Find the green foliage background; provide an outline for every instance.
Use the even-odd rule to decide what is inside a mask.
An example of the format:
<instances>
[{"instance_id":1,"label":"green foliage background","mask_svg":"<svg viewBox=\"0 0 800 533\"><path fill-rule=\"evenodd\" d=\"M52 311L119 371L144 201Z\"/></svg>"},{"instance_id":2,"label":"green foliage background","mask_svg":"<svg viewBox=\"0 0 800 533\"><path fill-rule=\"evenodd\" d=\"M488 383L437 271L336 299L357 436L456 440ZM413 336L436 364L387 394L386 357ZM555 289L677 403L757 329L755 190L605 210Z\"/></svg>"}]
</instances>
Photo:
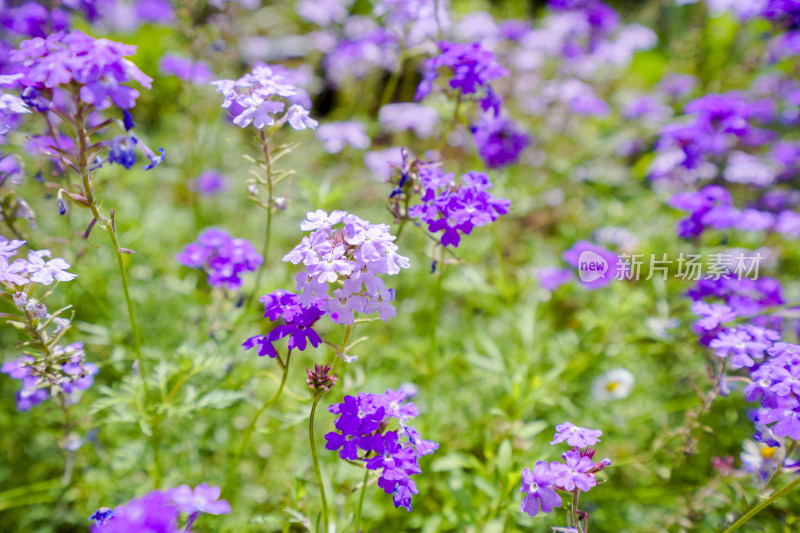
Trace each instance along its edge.
<instances>
[{"instance_id":1,"label":"green foliage background","mask_svg":"<svg viewBox=\"0 0 800 533\"><path fill-rule=\"evenodd\" d=\"M336 368L341 380L323 402L327 406L356 391L380 392L409 381L419 386L419 432L442 443L436 455L422 459L413 513L397 510L375 486L366 494L366 531L544 532L567 521L563 511L531 519L520 512L520 470L540 460L556 461L561 449L549 445L555 425L567 420L605 432L597 455L613 460L603 484L581 499L595 532L711 531L755 497L753 479L721 479L711 467L712 456L737 455L753 431L741 393L718 399L694 428L686 416L712 387L707 372L708 357L690 331L685 282L676 279L617 283L593 292L571 284L551 294L540 288L532 273L538 266L559 265L561 253L602 226L623 226L637 234L641 253L713 251L726 246L762 244L757 237L705 236L703 242L679 242L672 229L679 216L643 180L648 161L625 161L612 153L619 140L638 133L615 113L605 119L589 119L554 131L531 119L526 124L546 162L490 172L498 196L513 199L511 213L492 226L478 229L456 250L462 261L431 273L431 243L410 227L398 244L413 266L389 281L397 293L397 318L358 325L355 335L369 337L354 350L360 360ZM78 279L58 287L51 304L73 304L77 323L71 339L87 342L88 358L102 367L96 382L76 409L83 435L96 428L96 440L79 448L73 483L62 489L61 412L48 402L27 413L15 412L16 381L0 378L0 530L32 533L86 531L86 517L100 506L113 507L156 487L155 462L164 473L160 486L223 484L228 463L251 416L276 389L281 374L274 361L241 351L240 342L268 327L255 306L243 315L238 296L210 290L203 274L180 267L173 256L208 226L217 226L262 247L265 212L247 201L246 182L255 166L241 156L259 154L250 134L226 122L213 87L193 86L158 75L157 60L167 51L190 50L211 64L219 78L240 76L235 37L217 28L161 28L145 25L134 34L108 36L140 47L134 61L156 80L134 108L139 131L150 144L167 149L167 163L150 172L107 167L99 171L100 195L116 212L121 244L137 251L127 262L156 404L145 412L132 361L131 339L117 267L105 235L96 230L87 242L80 238L90 218L78 207L59 218L53 198L31 179L21 192L38 213L38 230L23 229L31 244L67 258ZM195 531L302 531L298 516L316 518L320 506L305 431L310 404L303 367L334 359L325 346L294 355L285 396L265 413L237 470L240 481L222 495L233 504L231 516L201 517ZM652 1L616 3L626 21L639 21L656 29L661 40L656 49L639 54L624 77L598 89L613 100L622 88L648 89L667 72L697 73L706 92L746 87L755 75L760 24L741 25L729 16L708 20L702 4L685 7ZM389 190L370 175L356 150L326 156L311 132L282 131L277 140L295 147L277 166L296 171L286 192L289 209L277 215L262 292L292 287L295 269L279 260L302 237L298 225L309 209L345 209L373 222L392 222L383 204ZM377 134L376 111L388 78L377 76L335 92L325 120L360 119ZM322 449L323 469L339 531L350 531L361 473ZM301 27L290 4L275 3L241 20L241 32L269 35ZM601 403L591 395L591 380L614 367L626 367L637 377L633 392L623 400ZM754 520L765 531L794 531L800 497L793 494ZM213 198L196 196L186 183L204 169L219 169L230 177L231 189ZM456 13L489 9L497 18L538 15L538 7L520 2L485 3L455 2ZM484 169L474 153L445 153L446 168L454 172ZM769 275L795 273L799 258L789 243L766 242L781 248L783 260ZM372 148L408 144L417 154L430 147L412 137L378 138ZM393 100L409 101L417 81L409 67ZM216 56L193 44L216 37L232 40ZM16 332L3 330L4 361L12 358ZM317 435L330 431L334 417L321 410L317 418ZM661 336L654 324L677 317L681 325ZM342 330L324 325L324 335L338 342ZM798 283L784 274L790 301ZM453 104L437 101L445 117ZM28 159L29 176L38 163ZM319 56L305 59L318 68ZM577 180L581 166L589 177Z\"/></svg>"}]
</instances>

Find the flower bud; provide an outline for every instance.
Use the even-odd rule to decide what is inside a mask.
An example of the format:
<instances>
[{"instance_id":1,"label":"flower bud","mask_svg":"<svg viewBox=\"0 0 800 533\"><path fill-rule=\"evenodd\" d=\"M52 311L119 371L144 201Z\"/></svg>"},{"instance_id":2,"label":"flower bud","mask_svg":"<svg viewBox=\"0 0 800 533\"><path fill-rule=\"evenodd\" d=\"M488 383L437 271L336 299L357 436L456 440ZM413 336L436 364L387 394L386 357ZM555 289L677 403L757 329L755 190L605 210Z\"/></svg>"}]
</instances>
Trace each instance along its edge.
<instances>
[{"instance_id":1,"label":"flower bud","mask_svg":"<svg viewBox=\"0 0 800 533\"><path fill-rule=\"evenodd\" d=\"M334 385L338 379L336 375L330 373L332 369L331 366L315 364L315 368L311 370L307 368L307 377L306 382L313 397L316 399L322 398Z\"/></svg>"},{"instance_id":2,"label":"flower bud","mask_svg":"<svg viewBox=\"0 0 800 533\"><path fill-rule=\"evenodd\" d=\"M24 309L26 302L27 304L28 297L27 293L17 291L19 292L14 293L12 298L15 305L21 309Z\"/></svg>"},{"instance_id":3,"label":"flower bud","mask_svg":"<svg viewBox=\"0 0 800 533\"><path fill-rule=\"evenodd\" d=\"M46 318L48 313L45 304L40 302L36 303L31 302L27 304L25 309L31 313L35 318L42 319Z\"/></svg>"}]
</instances>

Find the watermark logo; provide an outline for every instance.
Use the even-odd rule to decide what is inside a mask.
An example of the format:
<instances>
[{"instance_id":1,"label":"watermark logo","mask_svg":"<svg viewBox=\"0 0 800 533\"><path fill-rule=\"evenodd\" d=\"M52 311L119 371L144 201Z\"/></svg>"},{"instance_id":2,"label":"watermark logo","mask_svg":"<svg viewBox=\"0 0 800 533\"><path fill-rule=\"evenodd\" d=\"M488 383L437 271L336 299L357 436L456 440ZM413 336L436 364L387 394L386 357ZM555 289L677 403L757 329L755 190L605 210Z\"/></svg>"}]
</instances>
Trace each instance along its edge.
<instances>
[{"instance_id":1,"label":"watermark logo","mask_svg":"<svg viewBox=\"0 0 800 533\"><path fill-rule=\"evenodd\" d=\"M586 283L590 283L604 277L609 267L608 262L600 255L592 251L586 250L579 254L579 264L578 273L580 280Z\"/></svg>"}]
</instances>

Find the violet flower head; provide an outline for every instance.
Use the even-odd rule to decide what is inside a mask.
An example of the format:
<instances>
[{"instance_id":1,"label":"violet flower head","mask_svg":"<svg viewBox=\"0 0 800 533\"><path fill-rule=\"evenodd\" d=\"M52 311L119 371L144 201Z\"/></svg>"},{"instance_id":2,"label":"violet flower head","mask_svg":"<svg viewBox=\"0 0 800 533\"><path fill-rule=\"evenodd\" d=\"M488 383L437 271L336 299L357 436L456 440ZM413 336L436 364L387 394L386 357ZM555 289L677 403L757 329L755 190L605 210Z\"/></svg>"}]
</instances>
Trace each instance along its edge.
<instances>
[{"instance_id":1,"label":"violet flower head","mask_svg":"<svg viewBox=\"0 0 800 533\"><path fill-rule=\"evenodd\" d=\"M198 512L208 513L213 515L228 514L232 511L230 505L226 500L220 500L221 489L217 486L210 487L207 483L202 483L193 489L187 485L181 485L169 491L169 497L181 512L192 514Z\"/></svg>"},{"instance_id":2,"label":"violet flower head","mask_svg":"<svg viewBox=\"0 0 800 533\"><path fill-rule=\"evenodd\" d=\"M487 174L480 172L470 172L462 176L459 184L452 174L446 174L439 164L432 162L416 161L416 172L412 175L404 171L397 182L395 192L391 193L399 204L404 195L419 190L421 203L412 205L408 212L408 216L419 219L427 225L430 232L435 234L441 232L440 242L445 246L457 247L461 241L461 236L470 234L475 227L481 227L494 222L501 216L508 213L511 201L495 197L489 191L493 186Z\"/></svg>"},{"instance_id":3,"label":"violet flower head","mask_svg":"<svg viewBox=\"0 0 800 533\"><path fill-rule=\"evenodd\" d=\"M356 313L370 314L376 312L385 322L395 315L395 310L391 303L394 299L394 291L387 288L379 275L397 275L402 269L410 267L409 260L397 253L398 247L392 242L397 238L389 233L389 226L382 224L372 224L356 216L343 211L326 212L322 210L307 213L307 220L301 223L301 229L311 232L295 248L283 257L283 261L304 265L304 271L296 275L297 289L300 294L300 304L307 306L316 300L333 321L339 324L353 324ZM336 288L331 291L331 284Z\"/></svg>"},{"instance_id":4,"label":"violet flower head","mask_svg":"<svg viewBox=\"0 0 800 533\"><path fill-rule=\"evenodd\" d=\"M99 109L105 109L112 104L122 109L128 109L134 106L140 92L124 84L134 81L149 89L153 80L142 73L127 57L136 53L136 47L102 39L95 39L75 29L67 34L60 32L49 35L46 39L39 37L22 42L19 49L10 54L11 60L19 63L19 72L23 74L19 81L24 89L39 91L68 85L74 82L80 89L80 100Z\"/></svg>"},{"instance_id":5,"label":"violet flower head","mask_svg":"<svg viewBox=\"0 0 800 533\"><path fill-rule=\"evenodd\" d=\"M380 123L383 128L391 132L413 131L416 136L422 139L430 138L435 132L439 117L438 112L434 109L421 104L411 103L394 103L385 105L380 109L378 117Z\"/></svg>"},{"instance_id":6,"label":"violet flower head","mask_svg":"<svg viewBox=\"0 0 800 533\"><path fill-rule=\"evenodd\" d=\"M189 188L205 196L213 196L228 189L229 185L228 180L225 175L215 170L207 170L202 172L195 178L189 182Z\"/></svg>"},{"instance_id":7,"label":"violet flower head","mask_svg":"<svg viewBox=\"0 0 800 533\"><path fill-rule=\"evenodd\" d=\"M88 519L89 522L95 522L102 526L104 526L110 518L111 519L114 515L114 511L107 507L101 507L92 514Z\"/></svg>"},{"instance_id":8,"label":"violet flower head","mask_svg":"<svg viewBox=\"0 0 800 533\"><path fill-rule=\"evenodd\" d=\"M425 98L433 89L433 85L443 70L447 70L449 88L464 95L469 95L477 93L479 89L488 87L489 82L509 75L509 71L498 62L493 53L483 48L480 42L461 44L443 41L438 44L442 53L424 62L425 75L417 89L414 101L418 102Z\"/></svg>"},{"instance_id":9,"label":"violet flower head","mask_svg":"<svg viewBox=\"0 0 800 533\"><path fill-rule=\"evenodd\" d=\"M694 323L700 328L707 331L715 329L722 323L731 321L735 319L737 315L735 311L726 305L716 304L709 304L703 301L698 301L693 304L691 308L692 312L701 317L701 318Z\"/></svg>"},{"instance_id":10,"label":"violet flower head","mask_svg":"<svg viewBox=\"0 0 800 533\"><path fill-rule=\"evenodd\" d=\"M24 276L28 271L29 263L23 259L16 259L13 263L9 263L8 257L0 256L0 282L4 282L11 285L21 286L28 283L28 279Z\"/></svg>"},{"instance_id":11,"label":"violet flower head","mask_svg":"<svg viewBox=\"0 0 800 533\"><path fill-rule=\"evenodd\" d=\"M597 484L596 478L593 474L597 467L588 456L582 456L578 451L572 450L563 454L564 463L553 462L550 466L551 473L555 476L555 486L561 490L565 490L570 492L576 489L586 492Z\"/></svg>"},{"instance_id":12,"label":"violet flower head","mask_svg":"<svg viewBox=\"0 0 800 533\"><path fill-rule=\"evenodd\" d=\"M176 260L180 263L191 268L203 268L208 274L208 282L211 286L224 288L228 290L238 290L243 284L242 273L255 271L263 261L263 257L258 253L250 242L244 239L232 237L221 229L211 228L203 231L198 237L197 242L187 245L182 252L176 255Z\"/></svg>"},{"instance_id":13,"label":"violet flower head","mask_svg":"<svg viewBox=\"0 0 800 533\"><path fill-rule=\"evenodd\" d=\"M222 108L230 110L233 116L233 123L245 129L251 124L259 130L276 125L282 125L288 122L293 129L298 130L309 128L314 129L318 123L309 117L309 111L297 101L303 95L282 70L276 67L262 65L257 67L237 80L219 80L211 82L224 97Z\"/></svg>"},{"instance_id":14,"label":"violet flower head","mask_svg":"<svg viewBox=\"0 0 800 533\"><path fill-rule=\"evenodd\" d=\"M44 259L52 255L49 250L29 251L28 258L28 263L26 267L26 271L30 276L30 280L43 285L49 285L55 281L70 281L76 278L76 274L65 272L71 266L60 258L54 258L50 260Z\"/></svg>"},{"instance_id":15,"label":"violet flower head","mask_svg":"<svg viewBox=\"0 0 800 533\"><path fill-rule=\"evenodd\" d=\"M738 369L744 367L751 367L755 365L755 359L762 359L766 350L770 344L761 339L754 337L748 329L740 327L720 331L716 337L710 342L709 346L714 349L717 356L721 358L729 358L729 363L732 369Z\"/></svg>"},{"instance_id":16,"label":"violet flower head","mask_svg":"<svg viewBox=\"0 0 800 533\"><path fill-rule=\"evenodd\" d=\"M321 124L315 131L315 135L322 144L324 152L333 154L341 152L346 146L350 146L356 149L364 150L370 147L371 141L364 127L360 122L354 121L348 121L344 122L334 122Z\"/></svg>"},{"instance_id":17,"label":"violet flower head","mask_svg":"<svg viewBox=\"0 0 800 533\"><path fill-rule=\"evenodd\" d=\"M549 291L554 291L564 284L568 283L574 279L574 275L572 270L555 267L542 267L536 269L534 272L534 276L538 279L541 287Z\"/></svg>"},{"instance_id":18,"label":"violet flower head","mask_svg":"<svg viewBox=\"0 0 800 533\"><path fill-rule=\"evenodd\" d=\"M417 431L405 422L418 415L419 411L413 404L405 403L406 397L405 391L388 389L384 395L361 393L356 397L347 395L342 403L329 406L329 412L339 416L335 422L336 430L325 435L326 442L325 449L336 451L343 460L363 462L368 470L380 471L378 486L388 494L392 494L393 505L411 510L411 498L419 492L411 476L421 473L418 458L434 453L439 443L422 439ZM399 420L400 431L388 430L393 417Z\"/></svg>"},{"instance_id":19,"label":"violet flower head","mask_svg":"<svg viewBox=\"0 0 800 533\"><path fill-rule=\"evenodd\" d=\"M168 492L162 491L153 491L139 498L132 500L125 504L115 508L112 515L104 522L97 520L92 524L92 533L131 533L135 531L146 531L150 533L175 533L177 529L178 518L180 513L178 509L172 502Z\"/></svg>"},{"instance_id":20,"label":"violet flower head","mask_svg":"<svg viewBox=\"0 0 800 533\"><path fill-rule=\"evenodd\" d=\"M552 489L557 477L551 472L549 464L544 461L538 461L532 471L527 467L522 470L522 477L521 492L526 494L522 502L520 510L532 517L537 515L540 510L544 513L550 513L554 509L562 505L562 498Z\"/></svg>"},{"instance_id":21,"label":"violet flower head","mask_svg":"<svg viewBox=\"0 0 800 533\"><path fill-rule=\"evenodd\" d=\"M530 137L522 131L516 123L508 118L486 114L481 119L472 129L473 137L481 157L489 168L499 168L517 162L522 152L530 143Z\"/></svg>"},{"instance_id":22,"label":"violet flower head","mask_svg":"<svg viewBox=\"0 0 800 533\"><path fill-rule=\"evenodd\" d=\"M553 445L567 441L565 442L570 446L581 448L592 446L599 442L599 438L602 434L602 430L594 430L576 426L568 421L556 426L556 432L554 436L554 440L549 443Z\"/></svg>"},{"instance_id":23,"label":"violet flower head","mask_svg":"<svg viewBox=\"0 0 800 533\"><path fill-rule=\"evenodd\" d=\"M322 307L323 303L321 299L313 298L304 305L299 296L287 291L279 290L264 296L260 300L265 306L265 317L272 322L280 322L277 326L265 335L258 335L247 339L242 345L246 351L260 345L258 356L269 355L272 359L278 355L273 343L285 337L289 337L288 348L303 351L307 348L308 344L316 348L322 341L319 335L312 327L325 313Z\"/></svg>"},{"instance_id":24,"label":"violet flower head","mask_svg":"<svg viewBox=\"0 0 800 533\"><path fill-rule=\"evenodd\" d=\"M200 85L210 83L214 77L209 65L201 61L196 61L173 54L166 54L159 60L159 69L163 74L168 75L175 76L183 80Z\"/></svg>"}]
</instances>

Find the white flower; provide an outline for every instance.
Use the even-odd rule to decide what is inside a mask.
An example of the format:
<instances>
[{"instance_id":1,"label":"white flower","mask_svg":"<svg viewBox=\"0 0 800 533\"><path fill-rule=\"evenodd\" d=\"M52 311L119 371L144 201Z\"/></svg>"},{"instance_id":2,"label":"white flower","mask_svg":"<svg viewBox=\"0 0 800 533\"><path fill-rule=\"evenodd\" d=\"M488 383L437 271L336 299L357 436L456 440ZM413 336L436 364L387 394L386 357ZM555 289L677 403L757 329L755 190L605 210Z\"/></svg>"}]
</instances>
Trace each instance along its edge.
<instances>
[{"instance_id":1,"label":"white flower","mask_svg":"<svg viewBox=\"0 0 800 533\"><path fill-rule=\"evenodd\" d=\"M48 250L41 250L39 251L33 251L28 254L28 259L27 272L31 275L29 280L46 285L50 285L54 280L61 281L70 281L78 275L64 271L71 266L59 257L45 262L45 257L49 257L52 253Z\"/></svg>"},{"instance_id":2,"label":"white flower","mask_svg":"<svg viewBox=\"0 0 800 533\"><path fill-rule=\"evenodd\" d=\"M318 124L318 122L309 116L309 111L299 105L295 104L288 108L286 116L291 127L296 130L303 130L307 128L314 129Z\"/></svg>"},{"instance_id":3,"label":"white flower","mask_svg":"<svg viewBox=\"0 0 800 533\"><path fill-rule=\"evenodd\" d=\"M747 471L755 473L762 471L770 472L774 469L781 455L781 447L771 447L766 444L748 440L743 442L743 450L740 456L743 465Z\"/></svg>"},{"instance_id":4,"label":"white flower","mask_svg":"<svg viewBox=\"0 0 800 533\"><path fill-rule=\"evenodd\" d=\"M608 371L594 380L592 384L592 394L595 399L603 401L622 399L629 395L635 382L635 377L631 372L624 368L616 368Z\"/></svg>"}]
</instances>

